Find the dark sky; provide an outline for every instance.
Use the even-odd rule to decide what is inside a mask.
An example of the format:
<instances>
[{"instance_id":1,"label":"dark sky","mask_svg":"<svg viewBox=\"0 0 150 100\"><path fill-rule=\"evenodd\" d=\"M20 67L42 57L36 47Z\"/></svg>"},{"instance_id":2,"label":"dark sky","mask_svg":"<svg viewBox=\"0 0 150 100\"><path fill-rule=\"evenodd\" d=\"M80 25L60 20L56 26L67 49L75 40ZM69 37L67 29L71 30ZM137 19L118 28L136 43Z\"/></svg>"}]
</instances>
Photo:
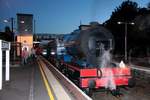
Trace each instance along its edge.
<instances>
[{"instance_id":1,"label":"dark sky","mask_svg":"<svg viewBox=\"0 0 150 100\"><path fill-rule=\"evenodd\" d=\"M26 13L33 14L36 21L36 32L39 33L43 32L52 33L69 33L76 29L80 25L80 21L83 24L87 24L92 21L99 21L97 22L102 23L105 21L109 19L112 12L117 7L125 0L0 0L0 31L4 31L5 24L6 25L10 25L10 23L4 23L3 21L4 19L8 19L12 17L16 18L16 13ZM150 0L133 0L131 1L136 1L140 7L146 7L149 1Z\"/></svg>"}]
</instances>

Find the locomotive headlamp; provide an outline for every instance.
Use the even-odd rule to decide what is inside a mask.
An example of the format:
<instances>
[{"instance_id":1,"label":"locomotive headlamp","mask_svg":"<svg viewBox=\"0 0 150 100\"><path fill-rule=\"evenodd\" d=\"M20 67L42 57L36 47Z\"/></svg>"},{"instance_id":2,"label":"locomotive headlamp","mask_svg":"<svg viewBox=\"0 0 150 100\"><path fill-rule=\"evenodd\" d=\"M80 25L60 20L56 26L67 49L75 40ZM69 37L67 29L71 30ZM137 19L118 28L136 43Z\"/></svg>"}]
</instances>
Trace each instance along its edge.
<instances>
[{"instance_id":1,"label":"locomotive headlamp","mask_svg":"<svg viewBox=\"0 0 150 100\"><path fill-rule=\"evenodd\" d=\"M51 55L55 55L55 52L53 51L52 50Z\"/></svg>"}]
</instances>

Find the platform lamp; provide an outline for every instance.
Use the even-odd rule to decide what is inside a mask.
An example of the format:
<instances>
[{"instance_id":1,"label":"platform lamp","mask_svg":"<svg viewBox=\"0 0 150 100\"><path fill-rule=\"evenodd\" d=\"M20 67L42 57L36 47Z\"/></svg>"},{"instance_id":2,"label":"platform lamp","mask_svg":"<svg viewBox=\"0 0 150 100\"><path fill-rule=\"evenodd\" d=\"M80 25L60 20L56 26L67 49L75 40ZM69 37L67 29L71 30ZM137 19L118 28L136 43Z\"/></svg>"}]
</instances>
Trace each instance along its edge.
<instances>
[{"instance_id":1,"label":"platform lamp","mask_svg":"<svg viewBox=\"0 0 150 100\"><path fill-rule=\"evenodd\" d=\"M127 38L128 32L127 34L128 30L128 26L126 25L134 25L136 23L132 22L119 22L121 21L117 22L117 24L124 24L125 26L125 34L124 39L125 37L125 51L124 49L125 57L125 61L127 61L127 54L128 56L127 51Z\"/></svg>"}]
</instances>

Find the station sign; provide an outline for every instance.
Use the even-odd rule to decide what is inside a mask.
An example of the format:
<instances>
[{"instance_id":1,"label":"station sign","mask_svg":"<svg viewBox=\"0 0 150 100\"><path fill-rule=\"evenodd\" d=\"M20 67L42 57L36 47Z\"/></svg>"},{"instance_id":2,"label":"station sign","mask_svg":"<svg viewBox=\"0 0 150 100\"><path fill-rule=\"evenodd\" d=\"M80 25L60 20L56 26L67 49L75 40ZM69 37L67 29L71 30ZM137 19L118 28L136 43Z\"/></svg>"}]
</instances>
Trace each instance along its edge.
<instances>
[{"instance_id":1,"label":"station sign","mask_svg":"<svg viewBox=\"0 0 150 100\"><path fill-rule=\"evenodd\" d=\"M5 80L8 81L10 80L10 42L4 41L5 40L0 40L0 91L2 89L3 77L3 67L2 69L3 65L3 60L2 60L5 55L5 62L4 62L6 67L5 70ZM5 51L6 52L4 56L3 55L3 51Z\"/></svg>"},{"instance_id":2,"label":"station sign","mask_svg":"<svg viewBox=\"0 0 150 100\"><path fill-rule=\"evenodd\" d=\"M9 42L4 41L0 42L3 43L1 45L1 49L4 50L9 50L10 49L10 45Z\"/></svg>"}]
</instances>

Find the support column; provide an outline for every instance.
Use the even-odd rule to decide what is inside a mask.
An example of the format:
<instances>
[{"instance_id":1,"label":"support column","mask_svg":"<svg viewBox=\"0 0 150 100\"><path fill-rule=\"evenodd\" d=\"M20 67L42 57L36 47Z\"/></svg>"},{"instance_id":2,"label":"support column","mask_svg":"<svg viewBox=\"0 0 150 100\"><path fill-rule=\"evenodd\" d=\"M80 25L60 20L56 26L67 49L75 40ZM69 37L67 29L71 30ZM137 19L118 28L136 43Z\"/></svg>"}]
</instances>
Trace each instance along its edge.
<instances>
[{"instance_id":1,"label":"support column","mask_svg":"<svg viewBox=\"0 0 150 100\"><path fill-rule=\"evenodd\" d=\"M5 76L5 80L8 81L10 80L10 54L9 50L6 50L6 65Z\"/></svg>"},{"instance_id":2,"label":"support column","mask_svg":"<svg viewBox=\"0 0 150 100\"><path fill-rule=\"evenodd\" d=\"M0 91L2 88L2 51L0 47ZM0 44L1 46L1 42Z\"/></svg>"}]
</instances>

